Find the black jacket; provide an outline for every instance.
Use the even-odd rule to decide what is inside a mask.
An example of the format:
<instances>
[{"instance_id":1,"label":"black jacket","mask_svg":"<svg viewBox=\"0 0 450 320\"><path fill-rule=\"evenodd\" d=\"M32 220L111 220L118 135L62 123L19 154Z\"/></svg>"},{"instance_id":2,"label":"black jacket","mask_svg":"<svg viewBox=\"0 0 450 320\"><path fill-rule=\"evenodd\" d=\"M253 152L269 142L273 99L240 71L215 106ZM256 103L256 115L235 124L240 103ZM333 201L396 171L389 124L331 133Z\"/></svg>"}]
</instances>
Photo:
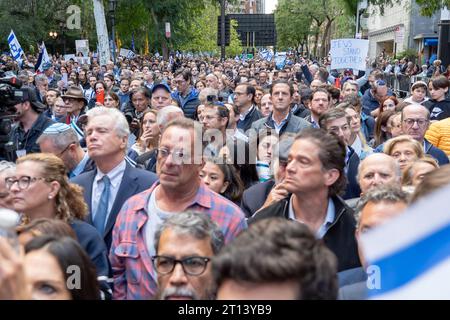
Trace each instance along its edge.
<instances>
[{"instance_id":1,"label":"black jacket","mask_svg":"<svg viewBox=\"0 0 450 320\"><path fill-rule=\"evenodd\" d=\"M19 121L14 124L10 134L10 140L14 145L15 149L18 150L25 149L27 154L40 152L40 148L36 141L45 130L45 129L56 122L46 117L44 113L40 113L37 119L29 130L29 131L25 133ZM14 158L9 160L15 162L18 154L14 153Z\"/></svg>"},{"instance_id":2,"label":"black jacket","mask_svg":"<svg viewBox=\"0 0 450 320\"><path fill-rule=\"evenodd\" d=\"M437 121L445 119L449 117L450 117L450 98L445 98L447 99L438 102L431 100L427 100L429 101L425 102L425 106L430 110L430 120L433 121L437 120Z\"/></svg>"},{"instance_id":3,"label":"black jacket","mask_svg":"<svg viewBox=\"0 0 450 320\"><path fill-rule=\"evenodd\" d=\"M274 186L276 182L272 179L261 183L258 183L245 190L243 194L240 206L247 218L251 217L254 213L260 209L266 201L267 197Z\"/></svg>"},{"instance_id":4,"label":"black jacket","mask_svg":"<svg viewBox=\"0 0 450 320\"><path fill-rule=\"evenodd\" d=\"M325 244L336 256L338 260L338 272L349 269L361 266L358 254L358 250L355 233L356 222L353 215L353 210L345 204L345 202L338 196L331 197L335 207L335 218L333 223L324 236L323 240ZM289 213L289 203L290 195L288 197L269 206L261 210L248 220L249 225L262 219L274 217L283 217L288 219Z\"/></svg>"},{"instance_id":5,"label":"black jacket","mask_svg":"<svg viewBox=\"0 0 450 320\"><path fill-rule=\"evenodd\" d=\"M302 104L295 104L291 106L291 110L293 115L302 118L306 118L309 114L310 116L310 110L307 108Z\"/></svg>"},{"instance_id":6,"label":"black jacket","mask_svg":"<svg viewBox=\"0 0 450 320\"><path fill-rule=\"evenodd\" d=\"M239 120L237 123L237 128L243 130L243 132L247 132L251 127L253 123L254 122L262 118L262 115L257 108L256 105L253 105L253 108L251 112L247 114L244 120L243 121Z\"/></svg>"}]
</instances>

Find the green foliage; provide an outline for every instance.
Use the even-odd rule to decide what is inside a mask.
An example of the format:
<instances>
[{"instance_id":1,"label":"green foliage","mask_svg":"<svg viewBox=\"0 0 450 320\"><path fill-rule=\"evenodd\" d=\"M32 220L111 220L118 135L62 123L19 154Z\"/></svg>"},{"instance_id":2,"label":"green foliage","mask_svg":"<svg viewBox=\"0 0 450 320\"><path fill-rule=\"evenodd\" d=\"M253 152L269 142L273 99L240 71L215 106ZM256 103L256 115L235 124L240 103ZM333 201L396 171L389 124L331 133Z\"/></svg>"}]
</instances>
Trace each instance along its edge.
<instances>
[{"instance_id":1,"label":"green foliage","mask_svg":"<svg viewBox=\"0 0 450 320\"><path fill-rule=\"evenodd\" d=\"M0 49L9 51L6 39L12 29L13 29L22 47L27 53L31 53L30 46L37 48L37 43L41 41L45 41L48 47L54 42L62 52L63 32L68 52L76 46L74 40L84 38L89 38L91 45L96 43L95 30L95 23L92 23L93 19L92 8L92 1L84 0L15 0L13 4L7 0L0 0L0 33ZM71 5L78 5L81 9L81 30L75 30L61 29L60 23L65 23L68 16L65 11ZM49 31L56 31L59 35L56 41L50 38Z\"/></svg>"},{"instance_id":2,"label":"green foliage","mask_svg":"<svg viewBox=\"0 0 450 320\"><path fill-rule=\"evenodd\" d=\"M275 20L277 31L277 46L283 50L293 46L297 46L305 42L306 38L311 32L312 17L308 12L299 8L297 2L288 0L279 0L278 5L275 11Z\"/></svg>"},{"instance_id":3,"label":"green foliage","mask_svg":"<svg viewBox=\"0 0 450 320\"><path fill-rule=\"evenodd\" d=\"M404 58L408 58L410 60L416 61L417 57L418 59L418 54L417 50L409 48L402 52L398 53L397 52L396 58L400 59Z\"/></svg>"},{"instance_id":4,"label":"green foliage","mask_svg":"<svg viewBox=\"0 0 450 320\"><path fill-rule=\"evenodd\" d=\"M230 44L226 49L226 55L229 57L235 57L236 55L240 55L243 51L242 43L238 37L237 28L238 23L234 20L230 20Z\"/></svg>"}]
</instances>

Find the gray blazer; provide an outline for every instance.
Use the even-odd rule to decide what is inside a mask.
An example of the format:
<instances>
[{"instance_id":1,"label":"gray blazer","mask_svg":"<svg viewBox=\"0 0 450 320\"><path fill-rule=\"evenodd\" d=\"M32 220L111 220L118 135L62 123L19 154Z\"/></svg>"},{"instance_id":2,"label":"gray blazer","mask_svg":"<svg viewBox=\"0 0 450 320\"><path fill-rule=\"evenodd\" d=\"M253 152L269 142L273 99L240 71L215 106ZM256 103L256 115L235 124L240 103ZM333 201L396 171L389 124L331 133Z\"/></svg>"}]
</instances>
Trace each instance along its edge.
<instances>
[{"instance_id":1,"label":"gray blazer","mask_svg":"<svg viewBox=\"0 0 450 320\"><path fill-rule=\"evenodd\" d=\"M296 116L290 113L288 119L287 123L285 123L281 130L279 134L281 135L286 132L297 134L302 130L306 128L311 127L311 124L304 119ZM272 113L269 116L258 120L253 123L250 130L256 130L257 134L261 130L271 129L275 129L274 122L272 119Z\"/></svg>"}]
</instances>

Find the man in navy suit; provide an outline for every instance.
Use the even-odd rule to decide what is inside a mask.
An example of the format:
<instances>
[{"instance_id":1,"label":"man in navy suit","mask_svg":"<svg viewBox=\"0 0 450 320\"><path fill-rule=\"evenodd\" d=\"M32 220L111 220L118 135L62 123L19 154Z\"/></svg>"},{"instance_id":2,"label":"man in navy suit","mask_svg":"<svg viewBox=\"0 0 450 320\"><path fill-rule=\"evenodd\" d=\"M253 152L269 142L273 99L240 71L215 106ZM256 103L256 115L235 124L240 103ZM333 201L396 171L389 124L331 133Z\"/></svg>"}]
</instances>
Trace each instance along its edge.
<instances>
[{"instance_id":1,"label":"man in navy suit","mask_svg":"<svg viewBox=\"0 0 450 320\"><path fill-rule=\"evenodd\" d=\"M343 199L345 200L359 197L361 193L361 190L356 178L360 161L360 160L356 152L348 145L351 133L349 120L344 110L337 108L333 108L326 111L320 116L319 121L320 127L328 132L336 135L346 146L346 158L345 160L346 166L345 170L348 183Z\"/></svg>"},{"instance_id":2,"label":"man in navy suit","mask_svg":"<svg viewBox=\"0 0 450 320\"><path fill-rule=\"evenodd\" d=\"M120 111L103 107L97 107L87 111L88 121L85 130L86 142L89 156L96 164L96 169L82 174L74 178L72 182L76 183L84 188L84 198L91 211L86 220L95 227L103 237L108 249L110 248L112 239L112 231L118 214L123 204L128 198L149 188L157 180L157 176L153 173L133 167L125 161L129 131L129 127L126 119Z\"/></svg>"}]
</instances>

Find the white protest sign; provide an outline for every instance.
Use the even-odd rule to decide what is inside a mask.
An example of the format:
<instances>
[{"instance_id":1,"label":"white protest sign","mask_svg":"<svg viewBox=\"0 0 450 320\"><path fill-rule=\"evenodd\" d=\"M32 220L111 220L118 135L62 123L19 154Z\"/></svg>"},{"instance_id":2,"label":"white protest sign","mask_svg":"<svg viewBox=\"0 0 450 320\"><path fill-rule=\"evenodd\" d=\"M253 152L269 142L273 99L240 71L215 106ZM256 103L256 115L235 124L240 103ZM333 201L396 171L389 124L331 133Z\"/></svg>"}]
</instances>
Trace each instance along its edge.
<instances>
[{"instance_id":1,"label":"white protest sign","mask_svg":"<svg viewBox=\"0 0 450 320\"><path fill-rule=\"evenodd\" d=\"M76 47L76 51L77 57L80 52L82 53L84 57L88 57L89 55L89 41L87 40L75 40Z\"/></svg>"},{"instance_id":2,"label":"white protest sign","mask_svg":"<svg viewBox=\"0 0 450 320\"><path fill-rule=\"evenodd\" d=\"M80 66L83 65L87 64L89 65L91 64L90 59L90 57L86 56L88 57L75 57L74 59Z\"/></svg>"},{"instance_id":3,"label":"white protest sign","mask_svg":"<svg viewBox=\"0 0 450 320\"><path fill-rule=\"evenodd\" d=\"M131 59L135 57L135 53L132 51L127 49L121 48L119 54L119 56L125 57L126 58Z\"/></svg>"},{"instance_id":4,"label":"white protest sign","mask_svg":"<svg viewBox=\"0 0 450 320\"><path fill-rule=\"evenodd\" d=\"M64 56L64 60L67 61L71 59L74 59L75 61L76 55L74 54L65 54Z\"/></svg>"},{"instance_id":5,"label":"white protest sign","mask_svg":"<svg viewBox=\"0 0 450 320\"><path fill-rule=\"evenodd\" d=\"M366 70L366 59L368 52L369 42L368 40L354 39L336 39L331 41L331 69L347 69Z\"/></svg>"}]
</instances>

